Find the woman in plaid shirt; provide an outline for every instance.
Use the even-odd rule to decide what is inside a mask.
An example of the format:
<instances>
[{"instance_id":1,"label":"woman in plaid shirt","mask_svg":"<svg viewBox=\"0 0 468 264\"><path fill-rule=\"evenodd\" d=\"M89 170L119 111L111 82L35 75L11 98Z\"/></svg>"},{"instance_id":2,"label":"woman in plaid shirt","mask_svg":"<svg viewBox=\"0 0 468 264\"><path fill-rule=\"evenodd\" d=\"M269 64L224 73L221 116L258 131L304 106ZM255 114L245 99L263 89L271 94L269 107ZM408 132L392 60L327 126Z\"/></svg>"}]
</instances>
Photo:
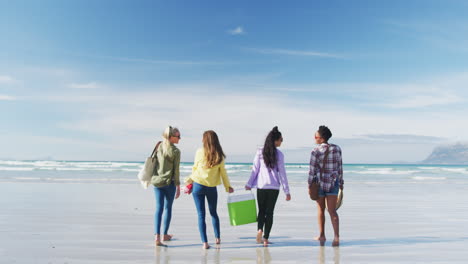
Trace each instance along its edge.
<instances>
[{"instance_id":1,"label":"woman in plaid shirt","mask_svg":"<svg viewBox=\"0 0 468 264\"><path fill-rule=\"evenodd\" d=\"M327 205L334 231L334 239L332 245L337 247L339 244L339 217L336 211L337 196L340 189L343 190L344 181L343 180L342 155L340 147L333 144L328 144L328 140L331 138L332 134L328 127L324 126L320 126L318 130L315 134L315 140L318 145L312 152L311 155L309 175L308 181L311 185L313 178L318 178L320 183L319 198L317 201L318 209L318 220L320 235L314 239L321 241L319 242L324 243L326 239L324 230L325 218L324 212ZM325 163L325 167L322 176L321 174L321 170ZM327 160L324 161L325 155Z\"/></svg>"}]
</instances>

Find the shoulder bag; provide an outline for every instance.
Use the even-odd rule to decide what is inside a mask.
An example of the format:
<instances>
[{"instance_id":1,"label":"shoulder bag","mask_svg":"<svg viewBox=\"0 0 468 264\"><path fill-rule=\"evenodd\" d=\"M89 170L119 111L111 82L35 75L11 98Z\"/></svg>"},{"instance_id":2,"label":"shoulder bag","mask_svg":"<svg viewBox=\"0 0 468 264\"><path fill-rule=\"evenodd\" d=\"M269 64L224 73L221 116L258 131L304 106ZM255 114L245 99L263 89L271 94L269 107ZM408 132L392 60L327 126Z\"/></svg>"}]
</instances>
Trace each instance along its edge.
<instances>
[{"instance_id":1,"label":"shoulder bag","mask_svg":"<svg viewBox=\"0 0 468 264\"><path fill-rule=\"evenodd\" d=\"M160 140L155 147L150 157L146 158L145 162L143 167L138 174L138 178L140 181L144 189L147 189L148 187L151 183L151 179L153 175L153 173L157 163L157 157L156 153L160 144L162 144Z\"/></svg>"}]
</instances>

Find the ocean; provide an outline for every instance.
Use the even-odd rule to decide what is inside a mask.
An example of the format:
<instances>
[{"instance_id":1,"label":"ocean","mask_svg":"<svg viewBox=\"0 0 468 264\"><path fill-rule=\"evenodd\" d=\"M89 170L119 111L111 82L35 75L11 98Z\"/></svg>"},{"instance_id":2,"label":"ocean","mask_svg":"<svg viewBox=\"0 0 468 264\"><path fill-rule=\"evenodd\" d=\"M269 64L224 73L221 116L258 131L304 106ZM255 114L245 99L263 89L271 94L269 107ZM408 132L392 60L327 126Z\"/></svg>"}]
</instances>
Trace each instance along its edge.
<instances>
[{"instance_id":1,"label":"ocean","mask_svg":"<svg viewBox=\"0 0 468 264\"><path fill-rule=\"evenodd\" d=\"M41 182L102 183L129 184L138 182L136 176L144 162L107 161L52 161L36 160L26 161L2 160L0 164L0 182L10 181L17 182ZM468 183L468 165L428 165L416 164L406 165L384 164L344 164L344 176L345 182L372 184L393 184L422 182L427 183L436 183L442 181L446 183ZM252 163L227 163L226 168L230 179L235 187L242 187L250 175ZM287 174L290 184L303 184L307 181L309 164L286 164ZM180 167L181 179L191 174L192 163L182 162Z\"/></svg>"}]
</instances>

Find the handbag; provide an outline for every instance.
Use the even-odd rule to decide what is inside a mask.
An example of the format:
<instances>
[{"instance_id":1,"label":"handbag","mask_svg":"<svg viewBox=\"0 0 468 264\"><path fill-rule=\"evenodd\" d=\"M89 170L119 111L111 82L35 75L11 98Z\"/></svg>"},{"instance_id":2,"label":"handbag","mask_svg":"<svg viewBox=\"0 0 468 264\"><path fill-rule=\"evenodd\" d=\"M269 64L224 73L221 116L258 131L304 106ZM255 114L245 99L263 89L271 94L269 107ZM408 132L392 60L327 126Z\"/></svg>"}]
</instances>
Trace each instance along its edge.
<instances>
[{"instance_id":1,"label":"handbag","mask_svg":"<svg viewBox=\"0 0 468 264\"><path fill-rule=\"evenodd\" d=\"M138 179L139 179L144 189L147 189L148 187L151 183L151 179L153 175L153 173L157 163L157 158L156 153L158 148L161 143L161 141L159 141L156 145L150 157L146 158L143 168L139 171L138 175Z\"/></svg>"},{"instance_id":2,"label":"handbag","mask_svg":"<svg viewBox=\"0 0 468 264\"><path fill-rule=\"evenodd\" d=\"M314 178L311 184L309 184L309 193L310 199L315 201L319 199L319 187L320 189L319 183L317 178Z\"/></svg>"},{"instance_id":3,"label":"handbag","mask_svg":"<svg viewBox=\"0 0 468 264\"><path fill-rule=\"evenodd\" d=\"M311 184L309 184L309 195L311 199L316 201L317 200L319 199L320 179L319 177L318 177L314 177ZM329 149L327 148L324 156L323 163L320 173L320 177L322 177L323 174L325 169L326 160L328 157Z\"/></svg>"}]
</instances>

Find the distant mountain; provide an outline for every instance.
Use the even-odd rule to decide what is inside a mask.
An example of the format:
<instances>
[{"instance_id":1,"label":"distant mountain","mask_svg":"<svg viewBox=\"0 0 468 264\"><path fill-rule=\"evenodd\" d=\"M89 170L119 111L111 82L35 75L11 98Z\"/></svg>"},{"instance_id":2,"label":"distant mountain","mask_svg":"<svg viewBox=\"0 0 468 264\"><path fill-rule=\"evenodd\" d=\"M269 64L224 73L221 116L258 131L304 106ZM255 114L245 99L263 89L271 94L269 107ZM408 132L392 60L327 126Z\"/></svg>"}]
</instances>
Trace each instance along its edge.
<instances>
[{"instance_id":1,"label":"distant mountain","mask_svg":"<svg viewBox=\"0 0 468 264\"><path fill-rule=\"evenodd\" d=\"M430 155L422 162L426 164L459 164L461 165L468 164L468 143L456 143L449 145L436 147Z\"/></svg>"}]
</instances>

